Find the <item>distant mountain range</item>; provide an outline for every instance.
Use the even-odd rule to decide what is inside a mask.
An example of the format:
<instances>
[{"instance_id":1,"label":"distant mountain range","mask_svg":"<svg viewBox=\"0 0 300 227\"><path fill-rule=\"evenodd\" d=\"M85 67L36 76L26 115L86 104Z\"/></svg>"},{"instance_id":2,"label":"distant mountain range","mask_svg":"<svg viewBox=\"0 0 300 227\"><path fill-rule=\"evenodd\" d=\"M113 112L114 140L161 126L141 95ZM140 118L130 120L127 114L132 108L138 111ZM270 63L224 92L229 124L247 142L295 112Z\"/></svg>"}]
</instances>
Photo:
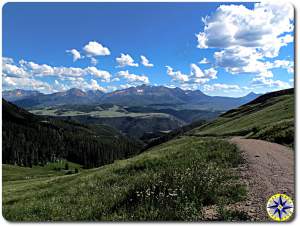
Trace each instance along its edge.
<instances>
[{"instance_id":1,"label":"distant mountain range","mask_svg":"<svg viewBox=\"0 0 300 227\"><path fill-rule=\"evenodd\" d=\"M75 88L62 92L58 92L50 94L45 94L35 91L28 91L17 89L18 90L4 91L3 94L3 98L14 103L19 106L26 108L49 106L66 105L78 104L82 105L101 104L113 104L125 106L143 106L154 105L179 106L183 109L203 109L218 110L222 111L234 108L244 104L258 97L260 94L250 93L243 97L235 98L231 97L211 96L206 95L199 90L192 91L190 90L183 90L179 88L169 88L162 86L154 86L140 85L142 86L133 87L108 93L104 93L100 91L93 91L91 90L86 92L79 89Z\"/></svg>"},{"instance_id":2,"label":"distant mountain range","mask_svg":"<svg viewBox=\"0 0 300 227\"><path fill-rule=\"evenodd\" d=\"M43 95L43 94L37 91L27 90L17 89L13 89L15 90L11 90L3 91L2 96L3 94L3 98L4 98L8 101L12 102L23 99L27 98L31 98L36 96Z\"/></svg>"}]
</instances>

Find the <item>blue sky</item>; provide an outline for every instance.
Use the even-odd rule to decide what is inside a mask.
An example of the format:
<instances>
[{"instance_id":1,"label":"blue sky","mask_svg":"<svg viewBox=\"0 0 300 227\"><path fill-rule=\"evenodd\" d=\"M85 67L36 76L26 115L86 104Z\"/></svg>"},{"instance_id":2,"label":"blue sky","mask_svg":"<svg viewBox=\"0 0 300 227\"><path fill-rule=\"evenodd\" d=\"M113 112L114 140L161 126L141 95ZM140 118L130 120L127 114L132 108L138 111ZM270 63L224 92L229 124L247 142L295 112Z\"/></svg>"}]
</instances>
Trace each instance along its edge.
<instances>
[{"instance_id":1,"label":"blue sky","mask_svg":"<svg viewBox=\"0 0 300 227\"><path fill-rule=\"evenodd\" d=\"M199 89L210 95L241 96L253 91L258 93L287 88L293 86L293 47L293 9L290 5L241 3L191 3L7 3L3 9L3 89L11 89L18 88L39 90L48 93L78 87L84 90L97 89L108 91L147 83L151 85L162 85L187 89ZM140 57L144 55L144 62Z\"/></svg>"}]
</instances>

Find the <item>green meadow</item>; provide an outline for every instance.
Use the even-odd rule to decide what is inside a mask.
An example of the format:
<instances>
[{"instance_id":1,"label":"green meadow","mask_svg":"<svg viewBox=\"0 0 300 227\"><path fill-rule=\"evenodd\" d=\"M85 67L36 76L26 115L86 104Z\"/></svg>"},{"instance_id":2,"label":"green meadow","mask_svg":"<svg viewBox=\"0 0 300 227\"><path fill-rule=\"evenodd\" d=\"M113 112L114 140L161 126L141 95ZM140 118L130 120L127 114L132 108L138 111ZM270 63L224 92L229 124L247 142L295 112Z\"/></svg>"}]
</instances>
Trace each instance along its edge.
<instances>
[{"instance_id":1,"label":"green meadow","mask_svg":"<svg viewBox=\"0 0 300 227\"><path fill-rule=\"evenodd\" d=\"M89 170L83 170L78 166L69 163L69 169L79 168L78 174L73 172L69 174L63 170L65 164L42 167L25 168L8 165L3 165L3 216L10 221L75 221L116 220L125 221L129 220L136 221L148 220L155 221L171 220L194 221L204 219L202 212L204 206L217 205L222 211L226 205L245 199L246 193L245 186L240 183L238 173L236 169L243 161L237 148L224 140L192 137L184 136L155 147L135 157L125 160L116 161L112 164ZM218 220L237 220L247 218L245 214L238 211L232 213L228 212L219 213Z\"/></svg>"}]
</instances>

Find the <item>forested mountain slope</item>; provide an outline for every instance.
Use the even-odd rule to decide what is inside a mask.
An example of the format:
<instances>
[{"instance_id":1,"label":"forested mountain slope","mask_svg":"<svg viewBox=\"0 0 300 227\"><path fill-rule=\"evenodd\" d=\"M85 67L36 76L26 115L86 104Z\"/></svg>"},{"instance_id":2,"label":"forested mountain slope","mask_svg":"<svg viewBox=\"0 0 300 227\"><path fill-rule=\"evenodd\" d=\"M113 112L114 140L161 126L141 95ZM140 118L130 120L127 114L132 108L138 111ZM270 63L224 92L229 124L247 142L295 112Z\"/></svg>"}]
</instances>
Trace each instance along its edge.
<instances>
[{"instance_id":1,"label":"forested mountain slope","mask_svg":"<svg viewBox=\"0 0 300 227\"><path fill-rule=\"evenodd\" d=\"M3 137L3 144L2 148L3 154L3 163L17 164L22 166L43 165L48 162L55 161L59 159L66 159L83 165L88 168L95 167L110 163L117 159L127 158L139 151L141 145L127 138L108 126L98 125L89 126L69 121L56 120L51 118L45 118L31 114L25 110L3 100L2 99L3 129L2 133Z\"/></svg>"}]
</instances>

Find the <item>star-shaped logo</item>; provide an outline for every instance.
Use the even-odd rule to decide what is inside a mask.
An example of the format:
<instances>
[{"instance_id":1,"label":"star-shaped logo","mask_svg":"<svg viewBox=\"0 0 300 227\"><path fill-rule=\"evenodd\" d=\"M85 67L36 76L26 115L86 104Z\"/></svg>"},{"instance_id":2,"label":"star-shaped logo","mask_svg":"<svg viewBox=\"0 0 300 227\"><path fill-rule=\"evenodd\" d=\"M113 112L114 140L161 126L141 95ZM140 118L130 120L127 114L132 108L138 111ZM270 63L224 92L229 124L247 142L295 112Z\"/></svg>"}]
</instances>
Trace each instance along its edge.
<instances>
[{"instance_id":1,"label":"star-shaped logo","mask_svg":"<svg viewBox=\"0 0 300 227\"><path fill-rule=\"evenodd\" d=\"M293 208L294 207L288 204L287 205L288 200L283 200L282 196L280 195L278 199L279 200L273 199L273 204L267 207L267 208L275 210L273 211L273 215L275 215L277 214L280 220L285 216L288 215L288 210Z\"/></svg>"}]
</instances>

